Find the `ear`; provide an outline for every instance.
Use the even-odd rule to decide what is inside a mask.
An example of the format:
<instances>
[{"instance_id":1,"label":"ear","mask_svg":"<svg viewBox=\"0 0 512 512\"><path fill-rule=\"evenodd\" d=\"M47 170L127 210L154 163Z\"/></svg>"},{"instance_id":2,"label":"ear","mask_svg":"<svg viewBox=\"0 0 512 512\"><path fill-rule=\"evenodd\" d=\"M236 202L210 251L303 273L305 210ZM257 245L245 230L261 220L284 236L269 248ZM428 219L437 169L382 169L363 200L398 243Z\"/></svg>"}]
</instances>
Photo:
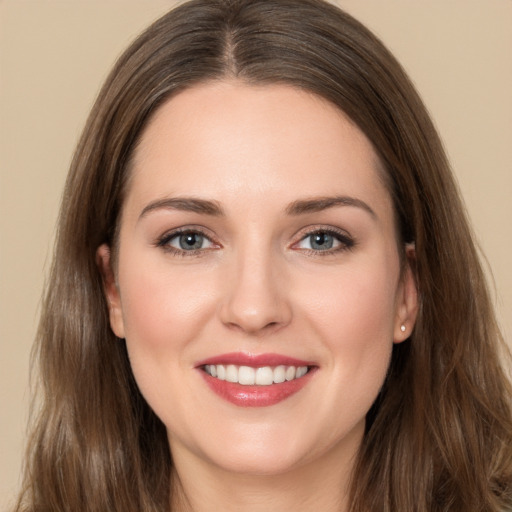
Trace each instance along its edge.
<instances>
[{"instance_id":1,"label":"ear","mask_svg":"<svg viewBox=\"0 0 512 512\"><path fill-rule=\"evenodd\" d=\"M125 338L124 330L124 326L120 296L111 262L111 253L109 245L103 244L96 250L96 263L102 276L104 293L109 307L109 316L111 329L118 338Z\"/></svg>"},{"instance_id":2,"label":"ear","mask_svg":"<svg viewBox=\"0 0 512 512\"><path fill-rule=\"evenodd\" d=\"M406 340L412 333L415 323L418 311L418 292L414 269L415 269L416 256L414 244L406 244L405 259L399 291L397 297L397 301L396 316L394 330L394 343L400 343Z\"/></svg>"}]
</instances>

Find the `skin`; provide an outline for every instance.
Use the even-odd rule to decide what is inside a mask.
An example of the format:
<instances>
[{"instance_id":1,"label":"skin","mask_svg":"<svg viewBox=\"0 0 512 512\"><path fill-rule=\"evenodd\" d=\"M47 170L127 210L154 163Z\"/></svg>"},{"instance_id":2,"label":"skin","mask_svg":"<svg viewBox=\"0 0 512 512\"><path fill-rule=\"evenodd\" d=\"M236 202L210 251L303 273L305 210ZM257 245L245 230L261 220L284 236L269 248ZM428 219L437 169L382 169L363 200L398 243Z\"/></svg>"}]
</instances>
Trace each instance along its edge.
<instances>
[{"instance_id":1,"label":"skin","mask_svg":"<svg viewBox=\"0 0 512 512\"><path fill-rule=\"evenodd\" d=\"M180 93L162 106L145 129L135 155L133 169L121 217L119 253L113 269L108 246L98 248L98 265L103 273L112 329L119 338L125 338L134 375L144 397L166 426L175 465L176 510L212 510L346 510L349 477L363 434L366 414L385 379L393 344L407 339L413 327L417 308L417 292L408 262L414 255L414 248L398 248L392 202L381 177L383 172L370 142L344 114L323 99L285 85L259 87L228 81L203 84ZM275 353L311 361L318 367L305 387L284 401L268 407L240 408L211 392L195 365L204 358L239 351L251 354ZM341 205L290 215L290 205L299 200L336 196L350 197L366 204ZM224 212L218 215L163 206L159 201L186 196L212 201ZM174 229L199 228L207 238L196 252L179 252L179 238L169 238ZM310 233L334 229L339 235L331 249L312 247ZM401 266L400 249L406 254L405 268Z\"/></svg>"}]
</instances>

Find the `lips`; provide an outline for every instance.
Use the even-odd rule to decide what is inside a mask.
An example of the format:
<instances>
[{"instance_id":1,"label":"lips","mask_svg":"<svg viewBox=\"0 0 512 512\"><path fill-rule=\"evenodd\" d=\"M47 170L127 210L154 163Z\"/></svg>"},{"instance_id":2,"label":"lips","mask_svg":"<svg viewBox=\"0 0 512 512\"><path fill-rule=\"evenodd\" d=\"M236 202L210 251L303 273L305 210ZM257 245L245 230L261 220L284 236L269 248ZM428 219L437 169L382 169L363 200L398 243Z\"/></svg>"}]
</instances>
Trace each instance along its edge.
<instances>
[{"instance_id":1,"label":"lips","mask_svg":"<svg viewBox=\"0 0 512 512\"><path fill-rule=\"evenodd\" d=\"M268 354L252 355L241 353L232 353L218 356L202 361L197 366L210 389L222 398L238 406L245 407L260 407L274 405L286 399L301 390L310 380L317 367L310 362L275 354Z\"/></svg>"}]
</instances>

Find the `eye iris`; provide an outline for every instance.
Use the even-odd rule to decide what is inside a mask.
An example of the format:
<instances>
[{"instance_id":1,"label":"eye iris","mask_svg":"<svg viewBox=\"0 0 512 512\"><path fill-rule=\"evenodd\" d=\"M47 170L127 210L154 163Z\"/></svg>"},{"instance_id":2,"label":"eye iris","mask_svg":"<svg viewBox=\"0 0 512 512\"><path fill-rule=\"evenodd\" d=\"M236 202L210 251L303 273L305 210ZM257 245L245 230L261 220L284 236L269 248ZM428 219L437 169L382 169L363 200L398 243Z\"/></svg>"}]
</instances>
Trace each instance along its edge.
<instances>
[{"instance_id":1,"label":"eye iris","mask_svg":"<svg viewBox=\"0 0 512 512\"><path fill-rule=\"evenodd\" d=\"M200 249L203 244L203 236L199 234L193 233L188 233L180 235L179 240L179 244L181 249L185 250L189 250Z\"/></svg>"},{"instance_id":2,"label":"eye iris","mask_svg":"<svg viewBox=\"0 0 512 512\"><path fill-rule=\"evenodd\" d=\"M311 248L318 250L323 250L332 249L334 241L333 236L327 233L320 232L312 235L310 237Z\"/></svg>"}]
</instances>

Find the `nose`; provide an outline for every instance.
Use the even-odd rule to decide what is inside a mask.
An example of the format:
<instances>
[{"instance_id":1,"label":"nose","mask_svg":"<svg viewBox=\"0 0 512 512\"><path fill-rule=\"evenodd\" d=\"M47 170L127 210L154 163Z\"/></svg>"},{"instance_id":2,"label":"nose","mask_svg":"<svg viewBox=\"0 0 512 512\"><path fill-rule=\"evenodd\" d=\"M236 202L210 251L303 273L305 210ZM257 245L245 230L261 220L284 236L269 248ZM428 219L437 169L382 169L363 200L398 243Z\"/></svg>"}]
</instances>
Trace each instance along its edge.
<instances>
[{"instance_id":1,"label":"nose","mask_svg":"<svg viewBox=\"0 0 512 512\"><path fill-rule=\"evenodd\" d=\"M287 290L284 274L269 254L239 255L233 263L225 273L223 286L224 294L220 307L220 318L223 324L230 328L255 336L263 336L281 329L290 323L292 316L292 310Z\"/></svg>"}]
</instances>

